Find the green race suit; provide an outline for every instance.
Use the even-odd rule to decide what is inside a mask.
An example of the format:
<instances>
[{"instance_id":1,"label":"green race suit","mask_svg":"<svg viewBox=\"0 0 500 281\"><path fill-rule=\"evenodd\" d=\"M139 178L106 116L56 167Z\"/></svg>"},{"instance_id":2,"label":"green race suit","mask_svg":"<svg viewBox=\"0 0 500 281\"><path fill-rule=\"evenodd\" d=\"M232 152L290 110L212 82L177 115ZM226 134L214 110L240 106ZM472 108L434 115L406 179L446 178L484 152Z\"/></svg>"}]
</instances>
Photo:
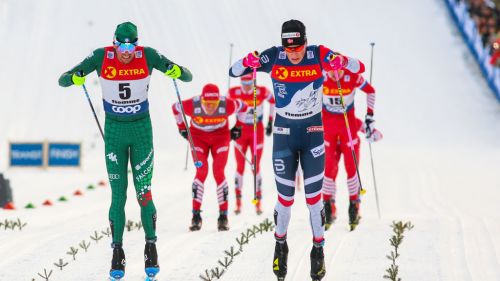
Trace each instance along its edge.
<instances>
[{"instance_id":1,"label":"green race suit","mask_svg":"<svg viewBox=\"0 0 500 281\"><path fill-rule=\"evenodd\" d=\"M85 76L95 70L100 79L103 95L103 106L106 113L105 128L105 156L108 175L112 190L112 200L109 212L109 219L113 235L113 244L122 244L125 221L125 212L126 192L128 183L127 166L130 159L137 199L141 207L141 218L147 240L156 240L155 226L156 220L156 212L151 193L151 182L153 170L153 161L154 155L152 129L149 114L148 92L151 73L154 68L164 73L172 62L152 48L146 47L137 47L134 52L136 57L129 63L124 64L119 61L113 47L104 47L96 50L79 64L63 74L59 80L59 85L65 87L73 85L72 78L73 73L82 72ZM181 67L181 75L179 79L186 82L191 81L192 75L186 68Z\"/></svg>"}]
</instances>

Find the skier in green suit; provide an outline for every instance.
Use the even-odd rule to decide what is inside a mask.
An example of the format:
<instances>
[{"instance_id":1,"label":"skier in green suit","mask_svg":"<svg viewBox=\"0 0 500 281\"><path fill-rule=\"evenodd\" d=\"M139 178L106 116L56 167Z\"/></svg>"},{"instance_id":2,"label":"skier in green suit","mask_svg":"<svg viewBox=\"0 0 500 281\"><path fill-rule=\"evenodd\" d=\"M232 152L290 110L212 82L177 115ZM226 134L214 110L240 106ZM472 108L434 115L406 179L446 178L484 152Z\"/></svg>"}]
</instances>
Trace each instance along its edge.
<instances>
[{"instance_id":1,"label":"skier in green suit","mask_svg":"<svg viewBox=\"0 0 500 281\"><path fill-rule=\"evenodd\" d=\"M145 270L147 275L153 278L159 271L159 267L155 242L157 238L155 231L156 225L156 212L151 193L151 182L153 170L153 158L154 154L151 122L149 112L148 93L151 74L154 68L164 73L168 77L188 82L192 80L192 75L189 70L172 62L153 48L138 46L138 37L137 28L131 21L117 25L112 46L97 49L80 63L62 75L59 80L59 85L63 87L74 85L80 86L84 84L86 75L96 70L102 88L103 102L105 113L105 128L104 132L106 165L112 191L112 198L109 213L109 220L113 237L112 247L113 255L110 276L116 280L123 278L125 271L125 257L123 249L123 235L125 224L125 208L127 184L127 166L130 158L137 198L141 209L141 218L145 233L146 242L144 251L145 259Z\"/></svg>"}]
</instances>

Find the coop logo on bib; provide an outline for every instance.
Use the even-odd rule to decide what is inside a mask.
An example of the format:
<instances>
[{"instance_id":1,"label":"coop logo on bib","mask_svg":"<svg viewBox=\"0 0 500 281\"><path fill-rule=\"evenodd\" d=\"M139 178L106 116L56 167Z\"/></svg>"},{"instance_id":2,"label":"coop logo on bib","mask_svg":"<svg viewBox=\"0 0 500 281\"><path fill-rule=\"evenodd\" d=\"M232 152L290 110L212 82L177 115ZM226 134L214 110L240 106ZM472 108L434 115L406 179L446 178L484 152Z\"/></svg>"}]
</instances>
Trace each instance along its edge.
<instances>
[{"instance_id":1,"label":"coop logo on bib","mask_svg":"<svg viewBox=\"0 0 500 281\"><path fill-rule=\"evenodd\" d=\"M140 111L141 109L141 105L135 105L133 106L112 106L112 108L113 112L123 114L134 114Z\"/></svg>"},{"instance_id":2,"label":"coop logo on bib","mask_svg":"<svg viewBox=\"0 0 500 281\"><path fill-rule=\"evenodd\" d=\"M117 72L116 68L112 66L109 66L105 68L103 72L103 76L107 78L108 79L112 79L116 77L117 73Z\"/></svg>"}]
</instances>

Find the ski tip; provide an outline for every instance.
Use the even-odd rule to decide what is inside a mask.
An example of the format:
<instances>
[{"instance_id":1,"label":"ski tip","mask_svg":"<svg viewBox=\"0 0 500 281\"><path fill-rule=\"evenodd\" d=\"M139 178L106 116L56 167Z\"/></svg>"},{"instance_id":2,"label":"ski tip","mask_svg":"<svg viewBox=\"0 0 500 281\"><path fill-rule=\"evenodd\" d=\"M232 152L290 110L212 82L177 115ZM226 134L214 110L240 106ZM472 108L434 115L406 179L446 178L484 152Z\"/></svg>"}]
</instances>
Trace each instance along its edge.
<instances>
[{"instance_id":1,"label":"ski tip","mask_svg":"<svg viewBox=\"0 0 500 281\"><path fill-rule=\"evenodd\" d=\"M200 161L196 161L195 163L195 167L198 168L202 167L203 165L204 164Z\"/></svg>"}]
</instances>

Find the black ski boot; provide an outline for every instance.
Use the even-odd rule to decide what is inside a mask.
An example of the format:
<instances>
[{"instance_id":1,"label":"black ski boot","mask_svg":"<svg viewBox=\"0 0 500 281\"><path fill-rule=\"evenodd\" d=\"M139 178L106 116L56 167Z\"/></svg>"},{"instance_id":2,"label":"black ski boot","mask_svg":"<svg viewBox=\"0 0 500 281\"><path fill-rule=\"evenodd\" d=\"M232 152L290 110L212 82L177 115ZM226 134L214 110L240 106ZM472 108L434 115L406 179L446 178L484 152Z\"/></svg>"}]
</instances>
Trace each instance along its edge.
<instances>
[{"instance_id":1,"label":"black ski boot","mask_svg":"<svg viewBox=\"0 0 500 281\"><path fill-rule=\"evenodd\" d=\"M196 211L193 210L192 224L191 225L189 228L190 231L197 231L201 229L202 225L201 211L200 210Z\"/></svg>"},{"instance_id":2,"label":"black ski boot","mask_svg":"<svg viewBox=\"0 0 500 281\"><path fill-rule=\"evenodd\" d=\"M323 247L319 245L314 245L312 249L310 254L311 264L311 270L310 274L312 279L312 281L319 281L324 277L326 273L324 259Z\"/></svg>"},{"instance_id":3,"label":"black ski boot","mask_svg":"<svg viewBox=\"0 0 500 281\"><path fill-rule=\"evenodd\" d=\"M328 230L335 221L336 219L336 212L335 201L333 200L326 200L328 201L323 201L324 205L325 215L325 230Z\"/></svg>"},{"instance_id":4,"label":"black ski boot","mask_svg":"<svg viewBox=\"0 0 500 281\"><path fill-rule=\"evenodd\" d=\"M152 280L153 280L160 270L158 263L158 257L157 252L156 245L154 241L147 241L145 245L144 253L145 267L146 276Z\"/></svg>"},{"instance_id":5,"label":"black ski boot","mask_svg":"<svg viewBox=\"0 0 500 281\"><path fill-rule=\"evenodd\" d=\"M350 201L348 213L349 213L349 218L350 230L352 231L356 228L359 223L361 216L360 218L359 211L360 201L358 200L352 200L354 201Z\"/></svg>"},{"instance_id":6,"label":"black ski boot","mask_svg":"<svg viewBox=\"0 0 500 281\"><path fill-rule=\"evenodd\" d=\"M227 213L226 211L221 211L217 221L218 227L218 231L225 231L229 230L228 224L228 220Z\"/></svg>"},{"instance_id":7,"label":"black ski boot","mask_svg":"<svg viewBox=\"0 0 500 281\"><path fill-rule=\"evenodd\" d=\"M124 277L126 261L124 252L121 244L114 244L113 242L112 246L113 250L113 257L112 257L110 273L111 280L120 280Z\"/></svg>"},{"instance_id":8,"label":"black ski boot","mask_svg":"<svg viewBox=\"0 0 500 281\"><path fill-rule=\"evenodd\" d=\"M274 256L273 263L273 271L276 276L278 281L282 281L285 280L285 277L287 273L287 264L288 252L288 248L286 240L282 241L276 241Z\"/></svg>"}]
</instances>

